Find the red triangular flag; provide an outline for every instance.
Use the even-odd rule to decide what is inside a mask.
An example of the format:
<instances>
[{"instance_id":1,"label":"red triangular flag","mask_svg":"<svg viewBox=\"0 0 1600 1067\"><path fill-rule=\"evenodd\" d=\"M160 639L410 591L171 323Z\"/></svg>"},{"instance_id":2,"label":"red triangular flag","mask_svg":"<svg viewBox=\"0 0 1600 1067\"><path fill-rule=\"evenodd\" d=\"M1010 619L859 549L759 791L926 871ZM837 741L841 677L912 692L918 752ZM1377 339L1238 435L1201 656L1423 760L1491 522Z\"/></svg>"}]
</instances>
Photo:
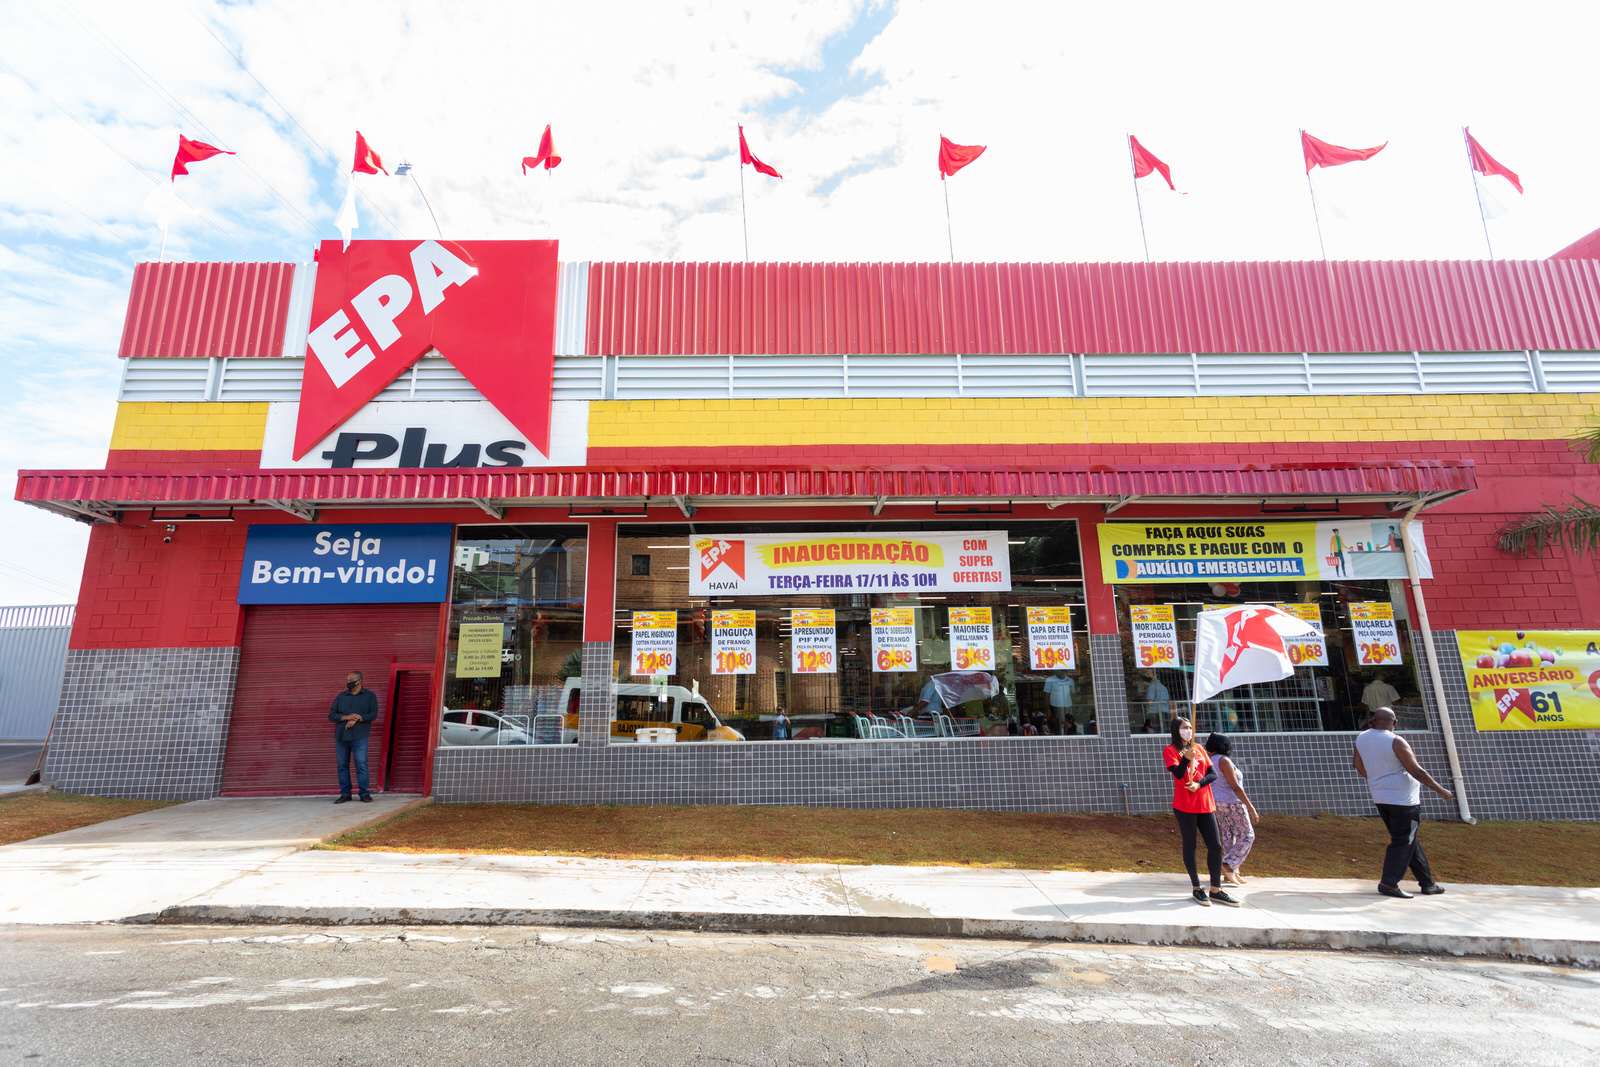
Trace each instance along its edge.
<instances>
[{"instance_id":1,"label":"red triangular flag","mask_svg":"<svg viewBox=\"0 0 1600 1067\"><path fill-rule=\"evenodd\" d=\"M986 146L977 145L971 146L957 145L941 135L939 155L939 168L941 180L955 173L978 158L986 150Z\"/></svg>"},{"instance_id":2,"label":"red triangular flag","mask_svg":"<svg viewBox=\"0 0 1600 1067\"><path fill-rule=\"evenodd\" d=\"M1306 133L1302 129L1301 136L1307 174L1315 167L1330 167L1369 159L1386 147L1387 142L1375 147L1362 149L1352 149L1331 144Z\"/></svg>"},{"instance_id":3,"label":"red triangular flag","mask_svg":"<svg viewBox=\"0 0 1600 1067\"><path fill-rule=\"evenodd\" d=\"M376 152L371 149L363 135L357 130L354 160L351 173L359 173L375 174L381 171L386 174L390 173L383 167L381 159Z\"/></svg>"},{"instance_id":4,"label":"red triangular flag","mask_svg":"<svg viewBox=\"0 0 1600 1067\"><path fill-rule=\"evenodd\" d=\"M1170 174L1169 167L1141 144L1131 133L1129 139L1133 160L1133 173L1136 180L1156 172L1160 174L1172 190L1176 192Z\"/></svg>"},{"instance_id":5,"label":"red triangular flag","mask_svg":"<svg viewBox=\"0 0 1600 1067\"><path fill-rule=\"evenodd\" d=\"M175 181L176 176L188 174L187 164L204 160L219 154L237 154L233 152L220 149L205 143L188 139L180 134L178 147L171 174L171 180Z\"/></svg>"},{"instance_id":6,"label":"red triangular flag","mask_svg":"<svg viewBox=\"0 0 1600 1067\"><path fill-rule=\"evenodd\" d=\"M772 167L759 160L749 149L742 126L739 125L739 139L741 162L741 166L747 164L753 165L758 173L781 179L783 176Z\"/></svg>"},{"instance_id":7,"label":"red triangular flag","mask_svg":"<svg viewBox=\"0 0 1600 1067\"><path fill-rule=\"evenodd\" d=\"M554 147L551 127L548 123L540 139L537 155L532 157L524 157L522 161L522 168L524 176L530 166L537 169L541 164L547 171L553 169L560 164L562 158Z\"/></svg>"},{"instance_id":8,"label":"red triangular flag","mask_svg":"<svg viewBox=\"0 0 1600 1067\"><path fill-rule=\"evenodd\" d=\"M1520 194L1524 191L1519 179L1518 175L1489 155L1470 133L1470 128L1463 127L1473 170L1484 175L1499 175L1507 178Z\"/></svg>"}]
</instances>

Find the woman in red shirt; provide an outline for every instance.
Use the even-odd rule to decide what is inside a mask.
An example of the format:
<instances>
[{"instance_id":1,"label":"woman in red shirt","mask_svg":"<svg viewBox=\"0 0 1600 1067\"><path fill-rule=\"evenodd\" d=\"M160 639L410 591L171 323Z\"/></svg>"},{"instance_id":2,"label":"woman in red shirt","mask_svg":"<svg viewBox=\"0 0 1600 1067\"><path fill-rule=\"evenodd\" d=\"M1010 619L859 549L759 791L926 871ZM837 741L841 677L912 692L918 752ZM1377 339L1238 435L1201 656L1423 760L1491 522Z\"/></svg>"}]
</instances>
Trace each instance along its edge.
<instances>
[{"instance_id":1,"label":"woman in red shirt","mask_svg":"<svg viewBox=\"0 0 1600 1067\"><path fill-rule=\"evenodd\" d=\"M1174 779L1173 811L1182 837L1183 859L1193 887L1193 897L1197 903L1207 906L1214 902L1238 908L1239 902L1222 889L1221 874L1222 848L1210 784L1217 778L1217 772L1206 750L1195 742L1192 722L1183 718L1173 718L1170 723L1171 743L1163 752L1165 764ZM1197 871L1197 834L1205 838L1210 886L1209 895L1201 886Z\"/></svg>"}]
</instances>

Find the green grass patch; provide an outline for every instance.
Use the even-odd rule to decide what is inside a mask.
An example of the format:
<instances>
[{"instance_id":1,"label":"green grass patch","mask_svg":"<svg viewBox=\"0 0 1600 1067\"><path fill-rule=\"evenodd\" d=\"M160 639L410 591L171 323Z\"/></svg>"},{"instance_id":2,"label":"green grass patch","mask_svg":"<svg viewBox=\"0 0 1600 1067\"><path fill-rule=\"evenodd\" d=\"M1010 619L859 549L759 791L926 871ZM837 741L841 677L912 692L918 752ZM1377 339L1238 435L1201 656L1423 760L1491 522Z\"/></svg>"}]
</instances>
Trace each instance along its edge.
<instances>
[{"instance_id":1,"label":"green grass patch","mask_svg":"<svg viewBox=\"0 0 1600 1067\"><path fill-rule=\"evenodd\" d=\"M25 793L0 796L0 845L10 844L165 807L177 802L86 796L68 793Z\"/></svg>"}]
</instances>

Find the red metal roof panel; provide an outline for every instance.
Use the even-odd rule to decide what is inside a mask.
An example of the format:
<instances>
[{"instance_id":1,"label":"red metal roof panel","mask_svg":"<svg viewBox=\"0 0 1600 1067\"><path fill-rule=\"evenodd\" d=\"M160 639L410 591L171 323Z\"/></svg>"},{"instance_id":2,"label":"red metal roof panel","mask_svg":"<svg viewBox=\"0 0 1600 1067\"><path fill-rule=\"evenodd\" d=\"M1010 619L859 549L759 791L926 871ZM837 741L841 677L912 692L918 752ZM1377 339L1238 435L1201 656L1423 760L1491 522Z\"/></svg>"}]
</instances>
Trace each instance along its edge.
<instances>
[{"instance_id":1,"label":"red metal roof panel","mask_svg":"<svg viewBox=\"0 0 1600 1067\"><path fill-rule=\"evenodd\" d=\"M797 354L1298 352L1600 350L1600 260L1565 259L1538 261L1002 264L676 263L593 263L586 350L592 354Z\"/></svg>"},{"instance_id":2,"label":"red metal roof panel","mask_svg":"<svg viewBox=\"0 0 1600 1067\"><path fill-rule=\"evenodd\" d=\"M292 263L144 263L136 264L118 357L280 357L294 272Z\"/></svg>"}]
</instances>

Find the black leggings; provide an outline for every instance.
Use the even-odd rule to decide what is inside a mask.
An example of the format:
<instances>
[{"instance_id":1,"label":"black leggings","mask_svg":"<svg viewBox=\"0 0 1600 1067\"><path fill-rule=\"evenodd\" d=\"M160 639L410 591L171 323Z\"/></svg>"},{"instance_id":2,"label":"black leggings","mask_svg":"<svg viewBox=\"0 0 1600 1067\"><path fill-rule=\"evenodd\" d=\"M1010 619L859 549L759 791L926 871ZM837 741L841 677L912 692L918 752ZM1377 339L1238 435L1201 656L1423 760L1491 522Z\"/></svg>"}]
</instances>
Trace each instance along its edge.
<instances>
[{"instance_id":1,"label":"black leggings","mask_svg":"<svg viewBox=\"0 0 1600 1067\"><path fill-rule=\"evenodd\" d=\"M1219 889L1221 885L1222 848L1217 822L1214 813L1189 813L1173 809L1182 837L1183 859L1192 884L1197 888L1201 885L1197 871L1196 851L1197 847L1197 830L1204 838L1207 850L1207 863L1211 886Z\"/></svg>"}]
</instances>

